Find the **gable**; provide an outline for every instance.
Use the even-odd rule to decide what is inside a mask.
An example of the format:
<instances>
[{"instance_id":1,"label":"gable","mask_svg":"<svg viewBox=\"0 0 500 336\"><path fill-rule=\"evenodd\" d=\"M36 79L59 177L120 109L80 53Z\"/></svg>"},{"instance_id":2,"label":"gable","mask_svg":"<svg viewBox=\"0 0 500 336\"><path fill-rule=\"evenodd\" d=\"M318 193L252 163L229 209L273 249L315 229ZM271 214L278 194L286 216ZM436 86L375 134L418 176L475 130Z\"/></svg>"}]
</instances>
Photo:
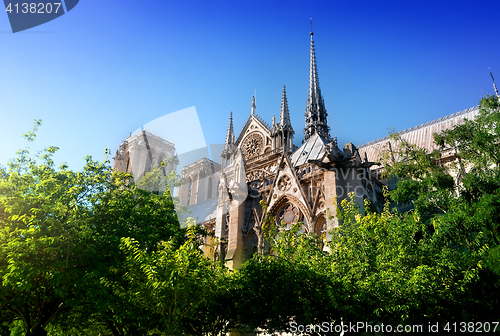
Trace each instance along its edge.
<instances>
[{"instance_id":1,"label":"gable","mask_svg":"<svg viewBox=\"0 0 500 336\"><path fill-rule=\"evenodd\" d=\"M309 204L306 200L303 190L300 185L299 180L291 163L287 156L283 155L280 161L277 172L274 179L272 188L267 200L268 208L272 214L275 212L284 200L295 200L296 205L300 207L305 217L311 217L311 209Z\"/></svg>"},{"instance_id":2,"label":"gable","mask_svg":"<svg viewBox=\"0 0 500 336\"><path fill-rule=\"evenodd\" d=\"M256 157L272 149L272 143L270 131L267 125L259 118L254 115L251 115L236 142L236 146L240 148L245 157L246 160Z\"/></svg>"},{"instance_id":3,"label":"gable","mask_svg":"<svg viewBox=\"0 0 500 336\"><path fill-rule=\"evenodd\" d=\"M254 115L250 115L245 125L239 135L234 145L239 146L242 140L250 133L255 132L259 132L261 133L270 139L270 133L271 133L269 125L262 120L259 116Z\"/></svg>"}]
</instances>

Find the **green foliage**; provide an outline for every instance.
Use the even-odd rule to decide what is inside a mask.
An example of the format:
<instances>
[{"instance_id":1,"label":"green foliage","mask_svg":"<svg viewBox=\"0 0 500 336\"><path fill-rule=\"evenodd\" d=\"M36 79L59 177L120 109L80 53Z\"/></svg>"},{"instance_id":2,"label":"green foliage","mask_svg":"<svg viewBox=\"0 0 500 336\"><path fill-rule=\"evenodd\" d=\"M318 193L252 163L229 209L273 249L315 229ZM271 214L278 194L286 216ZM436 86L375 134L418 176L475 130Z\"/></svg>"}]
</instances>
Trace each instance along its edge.
<instances>
[{"instance_id":1,"label":"green foliage","mask_svg":"<svg viewBox=\"0 0 500 336\"><path fill-rule=\"evenodd\" d=\"M342 306L339 302L331 302L340 296L334 295L336 291L328 277L314 269L296 262L274 256L256 256L245 264L236 274L235 297L238 326L242 330L253 330L258 327L270 332L279 331L290 331L290 321L295 321L299 324L318 324L325 321L331 321L340 319Z\"/></svg>"},{"instance_id":2,"label":"green foliage","mask_svg":"<svg viewBox=\"0 0 500 336\"><path fill-rule=\"evenodd\" d=\"M144 190L158 194L164 190L167 194L171 196L171 190L173 187L180 186L182 181L179 175L174 171L170 172L168 175L164 175L164 168L168 163L173 162L175 158L171 158L169 162L161 162L161 165L155 165L151 171L147 171L137 182L137 187Z\"/></svg>"},{"instance_id":3,"label":"green foliage","mask_svg":"<svg viewBox=\"0 0 500 336\"><path fill-rule=\"evenodd\" d=\"M465 182L467 187L476 189L476 192L485 193L498 188L498 183L500 168L500 152L498 149L500 138L500 102L496 96L487 96L480 101L480 112L476 119L472 120L467 120L466 122L435 136L435 142L443 148L448 147L457 149L459 157L464 161L463 166L469 173L468 177L479 177L487 179L487 182L494 182L494 184L489 186L482 184L478 186L469 185L467 178Z\"/></svg>"},{"instance_id":4,"label":"green foliage","mask_svg":"<svg viewBox=\"0 0 500 336\"><path fill-rule=\"evenodd\" d=\"M371 321L375 323L412 323L436 320L449 321L459 318L469 303L464 293L475 279L474 267L480 260L480 254L476 255L464 253L440 237L440 232L430 233L420 217L415 213L398 214L390 212L388 203L381 214L367 212L366 217L359 214L353 195L348 199L344 200L338 210L343 219L342 223L332 234L331 248L332 258L331 273L342 282L344 293L349 293L349 303L345 308L344 317L349 320Z\"/></svg>"},{"instance_id":5,"label":"green foliage","mask_svg":"<svg viewBox=\"0 0 500 336\"><path fill-rule=\"evenodd\" d=\"M384 169L384 176L389 179L398 179L397 189L391 191L391 198L398 203L411 202L416 211L422 216L431 216L436 213L446 213L454 195L455 187L453 178L445 167L440 163L441 153L436 150L429 154L425 148L420 148L404 139L397 133L392 133L390 137L397 145L393 147L383 155Z\"/></svg>"},{"instance_id":6,"label":"green foliage","mask_svg":"<svg viewBox=\"0 0 500 336\"><path fill-rule=\"evenodd\" d=\"M217 263L212 262L203 256L199 248L200 242L197 236L195 227L189 227L187 233L187 241L179 247L171 240L161 243L157 251L151 253L143 249L138 241L130 238L123 238L121 248L126 252L125 275L126 283L103 280L106 285L112 288L115 294L144 309L148 315L154 317L157 322L156 328L170 335L190 334L195 335L217 335L229 328L229 322L225 317L223 301L228 294L225 284L230 274L228 270Z\"/></svg>"},{"instance_id":7,"label":"green foliage","mask_svg":"<svg viewBox=\"0 0 500 336\"><path fill-rule=\"evenodd\" d=\"M161 241L174 237L181 237L182 233L179 227L171 198L153 195L134 186L130 175L113 172L108 162L100 163L87 156L85 166L81 172L73 172L65 165L56 168L52 156L58 148L50 147L30 158L29 148L18 152L18 156L8 164L8 168L2 170L0 182L0 277L2 281L0 288L0 312L8 311L9 324L18 319L22 321L28 335L46 335L45 328L52 322L64 324L63 317L74 313L86 318L124 329L137 329L137 311L115 296L101 284L101 277L118 277L125 258L120 252L119 246L121 237L131 237L141 242L141 247L153 252ZM34 141L36 128L41 124L37 120L34 131L25 135L28 141ZM125 321L130 326L122 326Z\"/></svg>"},{"instance_id":8,"label":"green foliage","mask_svg":"<svg viewBox=\"0 0 500 336\"><path fill-rule=\"evenodd\" d=\"M498 286L498 273L494 265L499 261L496 247L500 240L500 155L497 147L500 142L500 117L499 102L497 96L487 96L480 101L480 112L477 118L463 123L434 136L436 144L443 150L454 155L455 161L447 163L442 161L440 152L427 153L424 149L410 144L397 135L392 135L397 147L386 153L386 176L398 178L397 190L391 191L391 198L397 202L411 201L414 207L414 212L425 225L422 230L426 248L419 252L428 254L427 259L440 262L433 267L428 261L426 267L446 278L429 279L448 286L446 292L437 292L440 299L447 298L454 310L459 309L462 316L476 316L480 319L490 315L492 311L482 307L478 308L481 296L485 306L494 306L499 300L498 295L487 295L487 288L494 288ZM433 311L440 309L438 304ZM409 225L406 218L404 225Z\"/></svg>"},{"instance_id":9,"label":"green foliage","mask_svg":"<svg viewBox=\"0 0 500 336\"><path fill-rule=\"evenodd\" d=\"M329 255L322 250L322 244L320 238L313 235L302 234L301 229L302 223L297 223L290 227L283 225L276 225L273 216L266 214L263 223L263 229L266 239L270 243L271 255L257 255L246 263L235 273L234 282L235 289L234 297L237 326L242 330L252 330L259 328L272 332L277 331L290 331L290 321L294 321L300 324L319 324L325 321L332 321L340 318L342 305L338 302L342 295L333 294L338 290L332 283L328 273ZM261 201L265 214L268 206Z\"/></svg>"},{"instance_id":10,"label":"green foliage","mask_svg":"<svg viewBox=\"0 0 500 336\"><path fill-rule=\"evenodd\" d=\"M135 185L130 174L113 172L108 162L100 163L88 157L82 172L73 172L65 165L56 168L52 158L58 148L50 147L31 158L28 146L6 167L0 167L0 333L16 335L169 335L216 335L236 329L250 331L261 328L270 332L290 330L291 320L301 324L319 324L323 322L364 321L373 324L424 323L428 321L494 321L500 300L500 226L500 114L497 96L482 99L480 116L434 137L438 145L455 153L457 163L443 163L440 152L428 153L393 134L396 145L386 158L387 177L398 179L398 188L389 193L394 202L411 202L413 209L406 213L391 211L388 201L380 214L371 212L367 202L362 216L353 195L341 202L335 221L340 224L322 238L302 231L302 222L289 227L277 224L264 203L262 231L270 248L268 254L264 244L259 244L259 254L233 272L203 256L200 247L205 233L190 220L187 230L181 230L169 192L161 193L162 185L175 185L175 180L165 181L161 167L156 167ZM24 135L28 142L34 141L40 121L36 121L33 131Z\"/></svg>"}]
</instances>

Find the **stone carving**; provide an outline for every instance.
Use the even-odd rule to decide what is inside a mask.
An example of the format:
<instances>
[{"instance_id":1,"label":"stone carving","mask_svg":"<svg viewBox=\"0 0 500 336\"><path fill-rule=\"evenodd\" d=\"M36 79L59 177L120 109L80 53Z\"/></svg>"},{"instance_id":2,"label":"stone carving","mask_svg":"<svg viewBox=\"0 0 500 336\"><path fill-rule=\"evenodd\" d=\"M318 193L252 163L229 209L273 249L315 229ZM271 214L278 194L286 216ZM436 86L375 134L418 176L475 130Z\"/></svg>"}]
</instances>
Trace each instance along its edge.
<instances>
[{"instance_id":1,"label":"stone carving","mask_svg":"<svg viewBox=\"0 0 500 336\"><path fill-rule=\"evenodd\" d=\"M280 191L285 192L289 190L291 186L291 178L287 175L283 175L278 181L277 186Z\"/></svg>"},{"instance_id":2,"label":"stone carving","mask_svg":"<svg viewBox=\"0 0 500 336\"><path fill-rule=\"evenodd\" d=\"M264 172L260 170L255 170L248 173L247 174L246 179L247 183L253 181L258 180L264 177Z\"/></svg>"},{"instance_id":3,"label":"stone carving","mask_svg":"<svg viewBox=\"0 0 500 336\"><path fill-rule=\"evenodd\" d=\"M269 174L275 174L277 170L277 168L278 168L276 163L275 163L271 165L270 165L265 168L264 169L265 172Z\"/></svg>"},{"instance_id":4,"label":"stone carving","mask_svg":"<svg viewBox=\"0 0 500 336\"><path fill-rule=\"evenodd\" d=\"M225 174L221 174L220 179L218 191L218 201L219 203L223 203L225 200L227 194L227 190L226 179Z\"/></svg>"},{"instance_id":5,"label":"stone carving","mask_svg":"<svg viewBox=\"0 0 500 336\"><path fill-rule=\"evenodd\" d=\"M262 169L249 171L246 176L246 182L249 183L256 180L261 180L265 178L267 175L267 177L272 176L277 172L277 168L278 168L276 163L269 165Z\"/></svg>"},{"instance_id":6,"label":"stone carving","mask_svg":"<svg viewBox=\"0 0 500 336\"><path fill-rule=\"evenodd\" d=\"M297 206L296 206L292 204L286 204L286 205L282 207L280 211L277 213L276 220L278 225L280 225L284 224L286 228L290 228L290 225L300 220L301 214Z\"/></svg>"}]
</instances>

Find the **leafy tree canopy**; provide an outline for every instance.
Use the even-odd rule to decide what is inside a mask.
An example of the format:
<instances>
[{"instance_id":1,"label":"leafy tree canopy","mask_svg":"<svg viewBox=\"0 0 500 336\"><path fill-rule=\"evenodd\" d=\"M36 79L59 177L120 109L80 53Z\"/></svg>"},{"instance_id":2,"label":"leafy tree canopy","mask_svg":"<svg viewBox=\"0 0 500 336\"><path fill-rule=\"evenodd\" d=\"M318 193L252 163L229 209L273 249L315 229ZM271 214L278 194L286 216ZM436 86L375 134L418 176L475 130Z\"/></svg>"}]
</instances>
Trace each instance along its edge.
<instances>
[{"instance_id":1,"label":"leafy tree canopy","mask_svg":"<svg viewBox=\"0 0 500 336\"><path fill-rule=\"evenodd\" d=\"M137 240L144 250L155 251L161 242L172 238L181 245L183 234L179 227L171 198L164 196L158 196L136 188L128 174L113 172L108 161L100 163L87 156L85 166L81 172L72 172L66 165L56 166L52 157L58 148L50 147L30 157L29 148L19 151L17 157L0 171L0 309L3 319L17 319L23 322L26 335L45 335L47 326L53 321L60 320L74 311L87 312L81 316L94 316L96 321L107 324L113 329L138 329L143 321L133 308L127 309L123 302L101 283L101 278L121 278L122 268L126 258L119 248L121 237L130 237ZM29 143L34 140L37 127L42 123L36 120L34 131L24 134Z\"/></svg>"}]
</instances>

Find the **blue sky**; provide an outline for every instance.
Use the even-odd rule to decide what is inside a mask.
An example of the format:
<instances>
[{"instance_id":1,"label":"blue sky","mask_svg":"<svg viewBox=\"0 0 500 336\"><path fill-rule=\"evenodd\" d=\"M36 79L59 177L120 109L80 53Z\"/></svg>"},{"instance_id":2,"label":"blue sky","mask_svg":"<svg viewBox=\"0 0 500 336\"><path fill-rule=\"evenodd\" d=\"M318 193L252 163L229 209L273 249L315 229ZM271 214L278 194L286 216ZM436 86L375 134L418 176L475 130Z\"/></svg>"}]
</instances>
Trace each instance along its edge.
<instances>
[{"instance_id":1,"label":"blue sky","mask_svg":"<svg viewBox=\"0 0 500 336\"><path fill-rule=\"evenodd\" d=\"M279 116L282 86L286 85L291 118L295 131L295 144L300 145L303 135L305 103L307 98L309 57L309 18L312 17L320 84L328 113L332 136L337 136L341 145L348 142L359 145L384 136L391 126L401 130L474 106L483 95L493 91L488 68L500 79L500 51L498 23L499 1L294 1L176 1L82 0L72 11L49 23L15 34L11 32L6 12L0 15L0 125L3 139L0 152L0 164L4 164L17 150L27 145L21 135L32 128L33 119L43 119L34 148L42 148L53 144L61 148L55 160L68 163L72 169L80 169L87 154L101 160L104 147L115 151L129 133L166 114L194 106L207 144L223 143L227 129L229 114L233 110L235 131L238 135L249 115L252 97L256 91L257 113L270 124L273 114ZM193 127L183 125L187 142L197 127L195 122Z\"/></svg>"}]
</instances>

